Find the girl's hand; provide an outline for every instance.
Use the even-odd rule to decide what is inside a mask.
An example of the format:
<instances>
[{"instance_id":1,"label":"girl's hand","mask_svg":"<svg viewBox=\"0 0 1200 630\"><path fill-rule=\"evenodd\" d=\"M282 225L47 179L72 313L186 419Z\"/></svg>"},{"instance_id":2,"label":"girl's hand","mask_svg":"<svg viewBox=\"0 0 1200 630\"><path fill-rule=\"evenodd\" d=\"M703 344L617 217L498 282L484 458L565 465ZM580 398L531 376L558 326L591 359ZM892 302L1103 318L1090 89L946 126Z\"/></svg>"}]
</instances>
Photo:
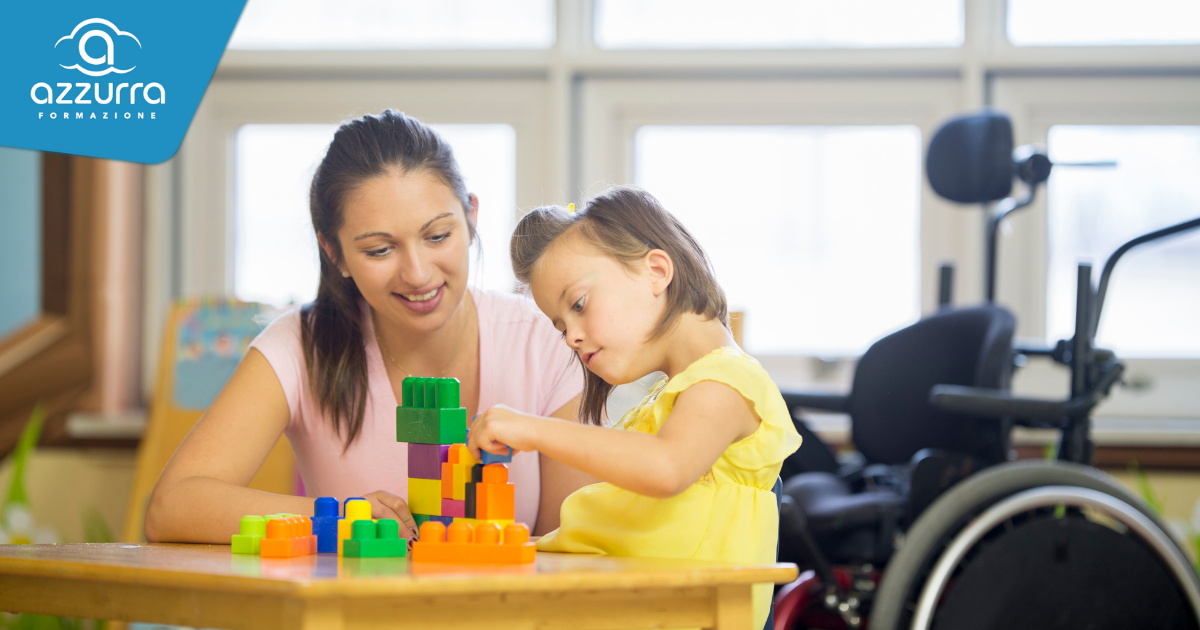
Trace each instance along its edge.
<instances>
[{"instance_id":1,"label":"girl's hand","mask_svg":"<svg viewBox=\"0 0 1200 630\"><path fill-rule=\"evenodd\" d=\"M514 451L526 451L537 450L532 441L533 432L528 429L537 418L519 412L504 405L496 405L477 415L471 423L468 441L468 447L476 461L481 459L480 450L499 455L507 454L510 446Z\"/></svg>"},{"instance_id":2,"label":"girl's hand","mask_svg":"<svg viewBox=\"0 0 1200 630\"><path fill-rule=\"evenodd\" d=\"M382 490L367 494L363 496L372 506L372 519L395 519L399 524L400 536L414 541L418 535L418 528L409 508L403 498Z\"/></svg>"}]
</instances>

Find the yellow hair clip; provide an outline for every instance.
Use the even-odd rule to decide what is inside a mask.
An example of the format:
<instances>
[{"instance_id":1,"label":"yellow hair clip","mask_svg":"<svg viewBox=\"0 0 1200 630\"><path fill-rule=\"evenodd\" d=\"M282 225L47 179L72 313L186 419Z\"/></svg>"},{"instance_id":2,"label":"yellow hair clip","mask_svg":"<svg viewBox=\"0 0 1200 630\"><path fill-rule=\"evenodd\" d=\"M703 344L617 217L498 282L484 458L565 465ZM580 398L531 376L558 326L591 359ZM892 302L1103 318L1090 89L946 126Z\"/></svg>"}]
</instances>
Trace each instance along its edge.
<instances>
[{"instance_id":1,"label":"yellow hair clip","mask_svg":"<svg viewBox=\"0 0 1200 630\"><path fill-rule=\"evenodd\" d=\"M575 211L575 204L571 202L568 206L568 212L570 213L574 213Z\"/></svg>"}]
</instances>

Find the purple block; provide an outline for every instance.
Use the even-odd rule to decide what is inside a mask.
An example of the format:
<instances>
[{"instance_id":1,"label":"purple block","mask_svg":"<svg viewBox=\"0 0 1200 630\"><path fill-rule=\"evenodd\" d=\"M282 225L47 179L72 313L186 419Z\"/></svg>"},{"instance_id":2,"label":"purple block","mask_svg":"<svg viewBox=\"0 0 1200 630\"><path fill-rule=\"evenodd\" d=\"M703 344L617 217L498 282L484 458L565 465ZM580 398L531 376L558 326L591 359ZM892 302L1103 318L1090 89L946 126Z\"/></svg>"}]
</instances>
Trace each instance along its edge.
<instances>
[{"instance_id":1,"label":"purple block","mask_svg":"<svg viewBox=\"0 0 1200 630\"><path fill-rule=\"evenodd\" d=\"M448 463L449 452L452 445L439 445L440 463Z\"/></svg>"},{"instance_id":2,"label":"purple block","mask_svg":"<svg viewBox=\"0 0 1200 630\"><path fill-rule=\"evenodd\" d=\"M430 444L408 443L408 478L439 480L441 477L440 445Z\"/></svg>"}]
</instances>

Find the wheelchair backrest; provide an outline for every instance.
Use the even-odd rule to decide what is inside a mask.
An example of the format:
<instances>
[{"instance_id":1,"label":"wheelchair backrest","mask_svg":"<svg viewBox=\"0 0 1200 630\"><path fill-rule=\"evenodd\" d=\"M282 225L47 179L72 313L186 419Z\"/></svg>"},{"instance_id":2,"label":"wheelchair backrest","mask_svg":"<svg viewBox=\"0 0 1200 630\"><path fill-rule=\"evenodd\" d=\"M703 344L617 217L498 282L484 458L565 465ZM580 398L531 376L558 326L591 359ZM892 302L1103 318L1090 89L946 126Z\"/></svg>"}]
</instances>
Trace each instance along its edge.
<instances>
[{"instance_id":1,"label":"wheelchair backrest","mask_svg":"<svg viewBox=\"0 0 1200 630\"><path fill-rule=\"evenodd\" d=\"M925 448L940 448L971 454L991 463L1007 459L1009 423L990 419L969 417L937 410L929 404L930 389L935 385L946 384L1005 389L1009 389L1012 366L1012 340L1016 322L1010 311L992 304L978 307L944 310L880 340L869 348L857 364L850 399L853 443L869 462L892 464L907 463L915 452Z\"/></svg>"}]
</instances>

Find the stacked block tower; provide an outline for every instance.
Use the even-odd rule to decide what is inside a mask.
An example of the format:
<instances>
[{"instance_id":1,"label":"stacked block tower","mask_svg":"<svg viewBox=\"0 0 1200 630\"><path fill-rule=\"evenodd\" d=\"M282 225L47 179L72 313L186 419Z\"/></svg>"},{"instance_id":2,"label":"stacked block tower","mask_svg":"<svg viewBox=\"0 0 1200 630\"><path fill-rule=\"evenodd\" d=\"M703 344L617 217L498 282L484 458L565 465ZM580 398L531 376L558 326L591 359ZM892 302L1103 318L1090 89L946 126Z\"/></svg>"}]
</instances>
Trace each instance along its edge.
<instances>
[{"instance_id":1,"label":"stacked block tower","mask_svg":"<svg viewBox=\"0 0 1200 630\"><path fill-rule=\"evenodd\" d=\"M408 442L408 504L419 527L433 520L446 528L457 521L473 528L486 523L501 531L514 522L515 486L509 482L507 464L511 462L511 448L507 455L498 456L483 452L484 461L475 461L466 445L466 409L460 406L460 392L458 379L409 377L402 382L402 404L397 409L397 442Z\"/></svg>"}]
</instances>

